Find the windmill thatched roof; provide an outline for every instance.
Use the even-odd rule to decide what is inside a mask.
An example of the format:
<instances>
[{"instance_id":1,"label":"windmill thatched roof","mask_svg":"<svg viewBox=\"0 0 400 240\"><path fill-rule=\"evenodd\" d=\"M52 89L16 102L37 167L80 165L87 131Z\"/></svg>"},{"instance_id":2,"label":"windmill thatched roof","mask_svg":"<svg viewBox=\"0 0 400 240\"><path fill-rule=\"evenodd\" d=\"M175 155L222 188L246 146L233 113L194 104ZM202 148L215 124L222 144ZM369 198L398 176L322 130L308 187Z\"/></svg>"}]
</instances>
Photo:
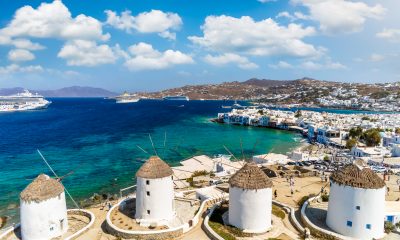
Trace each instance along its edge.
<instances>
[{"instance_id":1,"label":"windmill thatched roof","mask_svg":"<svg viewBox=\"0 0 400 240\"><path fill-rule=\"evenodd\" d=\"M37 178L32 181L21 193L20 196L21 200L29 202L33 201L35 202L39 202L47 200L56 197L63 192L64 192L64 187L60 182L55 179L51 178L47 175L43 174L40 174Z\"/></svg>"},{"instance_id":2,"label":"windmill thatched roof","mask_svg":"<svg viewBox=\"0 0 400 240\"><path fill-rule=\"evenodd\" d=\"M353 187L368 189L379 189L385 187L385 182L374 172L368 168L363 168L361 171L361 168L353 164L349 164L340 169L332 174L330 178L332 181L340 185L352 186Z\"/></svg>"},{"instance_id":3,"label":"windmill thatched roof","mask_svg":"<svg viewBox=\"0 0 400 240\"><path fill-rule=\"evenodd\" d=\"M162 160L157 156L152 156L143 164L136 174L136 177L146 178L147 179L151 179L162 178L170 176L174 173L173 172L171 168L167 163Z\"/></svg>"},{"instance_id":4,"label":"windmill thatched roof","mask_svg":"<svg viewBox=\"0 0 400 240\"><path fill-rule=\"evenodd\" d=\"M271 188L273 185L272 181L267 176L256 164L252 162L253 163L247 163L230 178L229 183L231 187L235 187L245 189L252 189L250 190L260 189Z\"/></svg>"}]
</instances>

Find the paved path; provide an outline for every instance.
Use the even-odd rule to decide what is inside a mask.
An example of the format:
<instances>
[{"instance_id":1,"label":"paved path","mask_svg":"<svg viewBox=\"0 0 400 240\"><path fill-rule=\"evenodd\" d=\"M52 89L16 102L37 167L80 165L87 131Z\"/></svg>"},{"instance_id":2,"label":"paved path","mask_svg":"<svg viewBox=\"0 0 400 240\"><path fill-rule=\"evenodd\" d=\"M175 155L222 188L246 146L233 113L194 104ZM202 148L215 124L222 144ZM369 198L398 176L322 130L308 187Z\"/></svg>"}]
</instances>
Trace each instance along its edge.
<instances>
[{"instance_id":1,"label":"paved path","mask_svg":"<svg viewBox=\"0 0 400 240\"><path fill-rule=\"evenodd\" d=\"M209 240L212 238L209 238L203 230L202 227L204 220L205 213L203 211L203 214L199 221L199 223L190 231L183 236L182 240Z\"/></svg>"}]
</instances>

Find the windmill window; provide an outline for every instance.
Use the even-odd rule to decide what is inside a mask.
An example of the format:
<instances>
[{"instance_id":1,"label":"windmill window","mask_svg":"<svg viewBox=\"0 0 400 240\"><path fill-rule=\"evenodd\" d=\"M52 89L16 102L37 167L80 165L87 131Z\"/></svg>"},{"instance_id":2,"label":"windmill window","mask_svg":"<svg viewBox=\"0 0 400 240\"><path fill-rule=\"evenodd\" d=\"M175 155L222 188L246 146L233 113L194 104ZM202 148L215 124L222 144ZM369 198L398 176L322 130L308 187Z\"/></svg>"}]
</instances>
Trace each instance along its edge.
<instances>
[{"instance_id":1,"label":"windmill window","mask_svg":"<svg viewBox=\"0 0 400 240\"><path fill-rule=\"evenodd\" d=\"M149 185L150 184L150 180L146 180L146 185Z\"/></svg>"},{"instance_id":2,"label":"windmill window","mask_svg":"<svg viewBox=\"0 0 400 240\"><path fill-rule=\"evenodd\" d=\"M359 210L360 210L360 206L356 206L356 209Z\"/></svg>"},{"instance_id":3,"label":"windmill window","mask_svg":"<svg viewBox=\"0 0 400 240\"><path fill-rule=\"evenodd\" d=\"M366 224L366 228L370 230L371 228L371 224Z\"/></svg>"},{"instance_id":4,"label":"windmill window","mask_svg":"<svg viewBox=\"0 0 400 240\"><path fill-rule=\"evenodd\" d=\"M150 192L148 190L147 192L147 196L150 196Z\"/></svg>"},{"instance_id":5,"label":"windmill window","mask_svg":"<svg viewBox=\"0 0 400 240\"><path fill-rule=\"evenodd\" d=\"M348 227L352 227L352 221L347 221L347 225Z\"/></svg>"},{"instance_id":6,"label":"windmill window","mask_svg":"<svg viewBox=\"0 0 400 240\"><path fill-rule=\"evenodd\" d=\"M147 210L147 214L150 215L150 210Z\"/></svg>"}]
</instances>

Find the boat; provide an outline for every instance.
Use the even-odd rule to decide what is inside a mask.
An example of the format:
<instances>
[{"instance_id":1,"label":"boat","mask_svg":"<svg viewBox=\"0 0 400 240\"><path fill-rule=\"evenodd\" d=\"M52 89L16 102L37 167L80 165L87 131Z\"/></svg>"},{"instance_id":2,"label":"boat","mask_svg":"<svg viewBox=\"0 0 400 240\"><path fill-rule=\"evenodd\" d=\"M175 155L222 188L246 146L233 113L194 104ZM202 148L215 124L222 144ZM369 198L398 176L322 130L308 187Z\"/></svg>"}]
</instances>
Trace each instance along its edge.
<instances>
[{"instance_id":1,"label":"boat","mask_svg":"<svg viewBox=\"0 0 400 240\"><path fill-rule=\"evenodd\" d=\"M189 101L189 97L180 95L176 95L178 96L169 96L163 97L163 100L167 100L180 101Z\"/></svg>"},{"instance_id":2,"label":"boat","mask_svg":"<svg viewBox=\"0 0 400 240\"><path fill-rule=\"evenodd\" d=\"M14 95L4 96L0 96L0 112L24 111L29 110L33 110L44 109L48 107L52 102L47 100L41 95L37 94L33 94L27 90L25 89L22 93L18 93Z\"/></svg>"},{"instance_id":3,"label":"boat","mask_svg":"<svg viewBox=\"0 0 400 240\"><path fill-rule=\"evenodd\" d=\"M124 93L116 97L115 96L116 102L117 103L135 103L140 101L140 98L135 94L131 94L127 92L124 92Z\"/></svg>"},{"instance_id":4,"label":"boat","mask_svg":"<svg viewBox=\"0 0 400 240\"><path fill-rule=\"evenodd\" d=\"M232 106L233 109L245 109L245 107L237 103L236 99L235 102Z\"/></svg>"},{"instance_id":5,"label":"boat","mask_svg":"<svg viewBox=\"0 0 400 240\"><path fill-rule=\"evenodd\" d=\"M221 108L226 109L231 109L232 107L233 106L229 106L221 105Z\"/></svg>"}]
</instances>

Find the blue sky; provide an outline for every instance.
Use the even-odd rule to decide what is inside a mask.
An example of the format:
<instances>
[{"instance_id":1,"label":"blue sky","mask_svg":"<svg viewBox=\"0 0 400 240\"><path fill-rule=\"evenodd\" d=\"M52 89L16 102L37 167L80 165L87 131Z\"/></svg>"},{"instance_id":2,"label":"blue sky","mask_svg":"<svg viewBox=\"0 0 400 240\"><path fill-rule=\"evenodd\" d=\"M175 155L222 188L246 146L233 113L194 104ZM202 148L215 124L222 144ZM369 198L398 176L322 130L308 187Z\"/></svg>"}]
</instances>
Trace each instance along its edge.
<instances>
[{"instance_id":1,"label":"blue sky","mask_svg":"<svg viewBox=\"0 0 400 240\"><path fill-rule=\"evenodd\" d=\"M155 0L141 1L123 0L24 1L5 0L0 2L0 87L13 87L18 86L37 89L51 89L75 85L101 87L115 91L150 91L190 84L217 83L228 81L242 81L253 77L275 79L294 79L306 76L318 79L348 82L389 82L400 81L400 15L396 12L400 6L397 0L378 1L374 0L359 1L341 0L217 0L185 1Z\"/></svg>"}]
</instances>

